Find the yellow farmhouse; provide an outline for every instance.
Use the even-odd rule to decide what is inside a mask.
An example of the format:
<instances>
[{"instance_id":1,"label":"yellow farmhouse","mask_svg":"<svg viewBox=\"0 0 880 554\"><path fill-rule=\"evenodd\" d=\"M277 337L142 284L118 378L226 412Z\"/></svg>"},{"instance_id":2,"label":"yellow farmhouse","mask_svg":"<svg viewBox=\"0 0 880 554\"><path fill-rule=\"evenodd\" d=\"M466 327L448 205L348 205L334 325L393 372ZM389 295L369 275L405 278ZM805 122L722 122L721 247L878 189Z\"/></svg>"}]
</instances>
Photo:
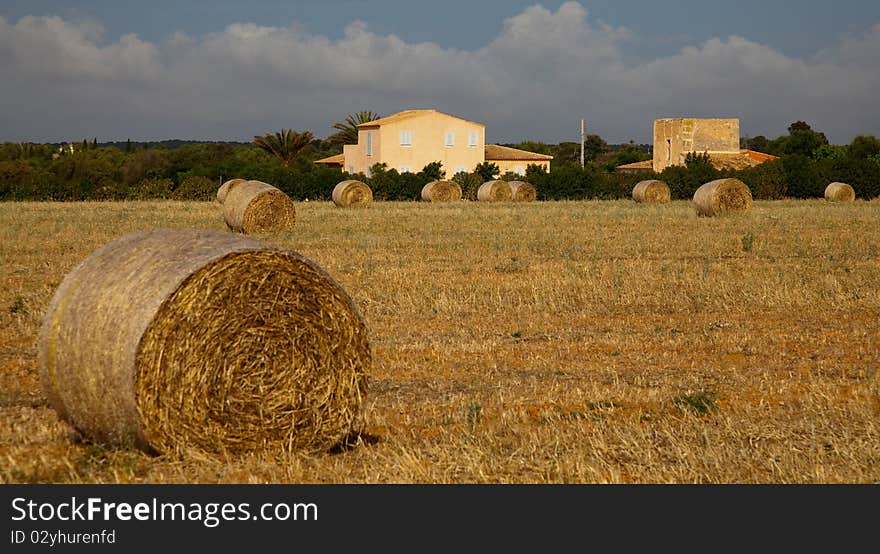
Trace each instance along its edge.
<instances>
[{"instance_id":1,"label":"yellow farmhouse","mask_svg":"<svg viewBox=\"0 0 880 554\"><path fill-rule=\"evenodd\" d=\"M369 177L371 167L378 163L383 163L399 172L417 172L430 163L440 161L448 179L458 172L472 172L478 164L486 161L497 164L502 174L509 171L523 175L528 165L535 164L549 170L552 157L502 146L485 144L485 125L433 110L405 110L390 116L358 125L358 144L344 145L342 154L322 159L315 162L340 167L349 173L362 173Z\"/></svg>"}]
</instances>

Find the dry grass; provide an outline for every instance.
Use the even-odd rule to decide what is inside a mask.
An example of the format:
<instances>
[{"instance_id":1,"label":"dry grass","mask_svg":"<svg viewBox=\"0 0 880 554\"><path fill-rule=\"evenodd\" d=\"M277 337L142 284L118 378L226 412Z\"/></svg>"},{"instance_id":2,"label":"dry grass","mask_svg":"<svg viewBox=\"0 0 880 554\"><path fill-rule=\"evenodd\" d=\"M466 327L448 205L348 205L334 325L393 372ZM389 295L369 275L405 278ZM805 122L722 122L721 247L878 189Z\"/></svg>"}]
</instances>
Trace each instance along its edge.
<instances>
[{"instance_id":1,"label":"dry grass","mask_svg":"<svg viewBox=\"0 0 880 554\"><path fill-rule=\"evenodd\" d=\"M658 483L879 483L880 474L880 201L834 204L816 201L757 202L744 214L699 219L688 201L649 206L632 202L446 203L375 203L372 210L338 210L331 202L298 204L297 228L258 236L265 241L294 248L326 269L352 296L366 318L374 355L361 435L327 454L151 457L136 450L110 449L78 441L43 399L37 376L37 332L52 294L67 271L96 248L130 231L154 227L192 227L223 230L216 203L175 203L0 204L0 328L0 482L195 482Z\"/></svg>"}]
</instances>

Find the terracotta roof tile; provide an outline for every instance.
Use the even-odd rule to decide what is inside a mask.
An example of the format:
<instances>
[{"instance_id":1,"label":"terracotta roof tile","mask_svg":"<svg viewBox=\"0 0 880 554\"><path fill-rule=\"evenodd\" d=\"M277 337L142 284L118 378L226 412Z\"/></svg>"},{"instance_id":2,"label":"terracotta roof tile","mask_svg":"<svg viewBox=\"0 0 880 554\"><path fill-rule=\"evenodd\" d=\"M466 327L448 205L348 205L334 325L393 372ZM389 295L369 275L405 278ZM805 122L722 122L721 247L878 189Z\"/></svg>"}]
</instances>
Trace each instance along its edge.
<instances>
[{"instance_id":1,"label":"terracotta roof tile","mask_svg":"<svg viewBox=\"0 0 880 554\"><path fill-rule=\"evenodd\" d=\"M343 154L338 154L336 155L317 160L312 163L334 164L338 164L343 165L345 159Z\"/></svg>"},{"instance_id":2,"label":"terracotta roof tile","mask_svg":"<svg viewBox=\"0 0 880 554\"><path fill-rule=\"evenodd\" d=\"M487 162L495 160L500 161L545 161L552 160L553 156L541 154L493 144L487 144L485 147L485 153L484 157Z\"/></svg>"}]
</instances>

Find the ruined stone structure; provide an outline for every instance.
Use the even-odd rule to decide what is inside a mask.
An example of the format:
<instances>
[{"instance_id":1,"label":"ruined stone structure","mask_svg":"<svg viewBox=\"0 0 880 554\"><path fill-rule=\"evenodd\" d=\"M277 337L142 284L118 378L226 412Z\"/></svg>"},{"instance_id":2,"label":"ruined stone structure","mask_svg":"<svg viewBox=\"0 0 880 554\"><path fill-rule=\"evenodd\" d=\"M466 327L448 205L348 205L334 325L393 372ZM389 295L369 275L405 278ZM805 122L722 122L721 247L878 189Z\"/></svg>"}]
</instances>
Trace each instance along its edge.
<instances>
[{"instance_id":1,"label":"ruined stone structure","mask_svg":"<svg viewBox=\"0 0 880 554\"><path fill-rule=\"evenodd\" d=\"M654 120L653 147L653 170L658 173L670 165L684 165L687 154L691 152L703 153L708 152L712 158L727 155L741 155L739 119L715 119L676 118Z\"/></svg>"}]
</instances>

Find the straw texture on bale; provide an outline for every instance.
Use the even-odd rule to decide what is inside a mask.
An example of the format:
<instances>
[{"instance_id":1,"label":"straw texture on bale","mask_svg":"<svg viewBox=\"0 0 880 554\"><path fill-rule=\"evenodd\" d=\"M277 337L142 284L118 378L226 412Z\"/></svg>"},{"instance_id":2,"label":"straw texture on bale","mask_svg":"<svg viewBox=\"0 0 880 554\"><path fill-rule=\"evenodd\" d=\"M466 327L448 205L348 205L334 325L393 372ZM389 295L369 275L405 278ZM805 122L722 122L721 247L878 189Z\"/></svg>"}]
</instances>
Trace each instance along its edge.
<instances>
[{"instance_id":1,"label":"straw texture on bale","mask_svg":"<svg viewBox=\"0 0 880 554\"><path fill-rule=\"evenodd\" d=\"M368 185L360 181L354 180L347 180L339 183L335 186L332 192L332 200L336 206L343 207L349 207L366 206L372 202L372 192Z\"/></svg>"},{"instance_id":2,"label":"straw texture on bale","mask_svg":"<svg viewBox=\"0 0 880 554\"><path fill-rule=\"evenodd\" d=\"M477 200L483 202L490 202L509 201L512 199L511 188L507 182L502 180L492 180L484 183L478 188L477 195Z\"/></svg>"},{"instance_id":3,"label":"straw texture on bale","mask_svg":"<svg viewBox=\"0 0 880 554\"><path fill-rule=\"evenodd\" d=\"M665 182L658 180L643 180L635 185L632 191L632 197L635 202L642 203L668 203L671 199L671 195L669 187Z\"/></svg>"},{"instance_id":4,"label":"straw texture on bale","mask_svg":"<svg viewBox=\"0 0 880 554\"><path fill-rule=\"evenodd\" d=\"M421 195L422 200L428 202L448 202L461 200L462 194L462 189L456 182L444 180L436 180L428 183L422 188Z\"/></svg>"},{"instance_id":5,"label":"straw texture on bale","mask_svg":"<svg viewBox=\"0 0 880 554\"><path fill-rule=\"evenodd\" d=\"M227 225L231 230L246 234L261 232L283 230L294 226L296 211L294 202L282 191L266 183L259 181L250 180L236 185L228 190L223 205L224 218Z\"/></svg>"},{"instance_id":6,"label":"straw texture on bale","mask_svg":"<svg viewBox=\"0 0 880 554\"><path fill-rule=\"evenodd\" d=\"M215 453L266 450L327 450L349 434L361 411L371 357L364 320L345 290L319 266L295 252L237 235L190 229L156 229L131 233L96 250L68 274L56 291L42 326L39 343L41 385L55 411L84 435L100 442L164 453L192 450Z\"/></svg>"},{"instance_id":7,"label":"straw texture on bale","mask_svg":"<svg viewBox=\"0 0 880 554\"><path fill-rule=\"evenodd\" d=\"M832 182L825 188L824 196L827 201L840 202L851 202L855 200L855 192L852 186L848 184L839 182Z\"/></svg>"},{"instance_id":8,"label":"straw texture on bale","mask_svg":"<svg viewBox=\"0 0 880 554\"><path fill-rule=\"evenodd\" d=\"M224 202L227 195L230 189L241 183L248 182L244 179L235 178L237 179L231 179L223 183L217 191L217 199L221 204Z\"/></svg>"},{"instance_id":9,"label":"straw texture on bale","mask_svg":"<svg viewBox=\"0 0 880 554\"><path fill-rule=\"evenodd\" d=\"M729 212L740 212L747 211L752 206L752 195L747 185L738 179L728 178L707 182L697 189L692 199L692 203L699 216L714 216Z\"/></svg>"},{"instance_id":10,"label":"straw texture on bale","mask_svg":"<svg viewBox=\"0 0 880 554\"><path fill-rule=\"evenodd\" d=\"M537 193L535 187L530 183L522 181L509 181L509 185L511 189L512 200L516 202L532 202L536 200Z\"/></svg>"}]
</instances>

